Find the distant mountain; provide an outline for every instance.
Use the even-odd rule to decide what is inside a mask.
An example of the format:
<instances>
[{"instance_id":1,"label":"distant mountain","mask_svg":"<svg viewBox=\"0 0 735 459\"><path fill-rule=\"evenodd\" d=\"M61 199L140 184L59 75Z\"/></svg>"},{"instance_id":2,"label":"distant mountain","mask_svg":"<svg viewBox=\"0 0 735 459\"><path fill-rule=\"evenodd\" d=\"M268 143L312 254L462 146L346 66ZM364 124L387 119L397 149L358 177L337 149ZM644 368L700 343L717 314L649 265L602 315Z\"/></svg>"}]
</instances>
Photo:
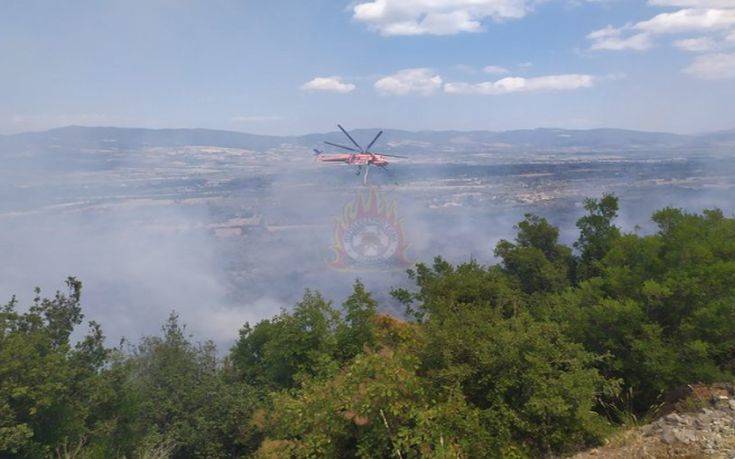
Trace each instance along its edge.
<instances>
[{"instance_id":1,"label":"distant mountain","mask_svg":"<svg viewBox=\"0 0 735 459\"><path fill-rule=\"evenodd\" d=\"M132 149L146 147L168 147L198 145L238 148L267 149L281 142L278 137L257 135L231 131L200 129L155 129L133 128L69 126L46 131L23 133L0 138L0 146L35 146L86 149L102 149L106 148L121 149Z\"/></svg>"},{"instance_id":2,"label":"distant mountain","mask_svg":"<svg viewBox=\"0 0 735 459\"><path fill-rule=\"evenodd\" d=\"M523 130L501 131L410 131L386 129L378 149L415 152L440 150L445 151L514 149L577 149L610 150L704 148L735 145L735 130L723 131L701 135L685 135L617 129L573 130L541 128ZM72 126L45 131L24 133L0 137L0 153L27 151L116 150L138 149L148 147L205 146L237 148L260 151L288 147L317 148L325 140L349 145L349 141L339 132L293 136L278 136L258 135L232 131L201 129L157 129ZM351 131L359 143L367 144L377 132L376 128Z\"/></svg>"},{"instance_id":3,"label":"distant mountain","mask_svg":"<svg viewBox=\"0 0 735 459\"><path fill-rule=\"evenodd\" d=\"M735 129L730 129L732 130L727 130L714 132L703 136L703 140L722 145L735 146Z\"/></svg>"},{"instance_id":4,"label":"distant mountain","mask_svg":"<svg viewBox=\"0 0 735 459\"><path fill-rule=\"evenodd\" d=\"M384 136L386 142L397 147L414 147L426 144L436 147L448 147L456 149L469 148L580 148L638 148L683 146L692 142L692 137L674 134L616 129L572 130L539 128L535 129L504 131L416 131L386 130ZM358 129L354 131L354 137L369 139L378 131ZM328 136L330 140L345 140L341 133L330 133L314 139L320 141Z\"/></svg>"}]
</instances>

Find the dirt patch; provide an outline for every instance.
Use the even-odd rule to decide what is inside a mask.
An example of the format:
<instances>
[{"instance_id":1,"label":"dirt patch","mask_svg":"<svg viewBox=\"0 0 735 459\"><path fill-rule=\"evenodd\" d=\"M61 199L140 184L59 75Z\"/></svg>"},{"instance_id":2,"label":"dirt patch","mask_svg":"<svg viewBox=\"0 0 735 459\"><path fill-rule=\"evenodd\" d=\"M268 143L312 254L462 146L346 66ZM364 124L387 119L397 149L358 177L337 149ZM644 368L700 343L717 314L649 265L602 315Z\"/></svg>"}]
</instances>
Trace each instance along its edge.
<instances>
[{"instance_id":1,"label":"dirt patch","mask_svg":"<svg viewBox=\"0 0 735 459\"><path fill-rule=\"evenodd\" d=\"M672 412L647 425L616 434L605 446L580 453L574 456L575 459L604 458L735 458L735 392L732 385L725 384L712 386L690 386L689 396L676 403Z\"/></svg>"}]
</instances>

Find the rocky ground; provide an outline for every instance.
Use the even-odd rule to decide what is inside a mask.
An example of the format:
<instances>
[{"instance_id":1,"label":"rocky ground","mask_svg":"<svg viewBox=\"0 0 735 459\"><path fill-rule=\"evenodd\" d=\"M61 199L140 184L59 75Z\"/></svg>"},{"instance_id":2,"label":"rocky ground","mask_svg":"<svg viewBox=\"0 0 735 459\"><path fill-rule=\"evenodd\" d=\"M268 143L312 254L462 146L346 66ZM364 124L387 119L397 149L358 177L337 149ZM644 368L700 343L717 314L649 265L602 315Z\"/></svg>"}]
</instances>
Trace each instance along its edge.
<instances>
[{"instance_id":1,"label":"rocky ground","mask_svg":"<svg viewBox=\"0 0 735 459\"><path fill-rule=\"evenodd\" d=\"M623 432L612 438L607 445L575 455L574 459L606 458L735 458L735 388L731 385L719 385L711 387L696 386L691 388L691 395L683 401L673 406L671 412L649 424Z\"/></svg>"}]
</instances>

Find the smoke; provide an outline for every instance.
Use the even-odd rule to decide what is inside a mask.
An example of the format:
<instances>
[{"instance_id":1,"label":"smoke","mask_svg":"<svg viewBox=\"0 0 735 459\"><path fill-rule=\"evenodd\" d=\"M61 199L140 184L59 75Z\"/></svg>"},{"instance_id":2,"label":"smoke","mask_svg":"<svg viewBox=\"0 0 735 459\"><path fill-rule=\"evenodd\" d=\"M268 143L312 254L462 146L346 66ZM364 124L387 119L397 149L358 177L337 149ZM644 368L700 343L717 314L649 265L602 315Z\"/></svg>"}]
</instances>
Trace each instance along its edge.
<instances>
[{"instance_id":1,"label":"smoke","mask_svg":"<svg viewBox=\"0 0 735 459\"><path fill-rule=\"evenodd\" d=\"M21 299L28 300L33 286L41 286L47 294L60 287L66 276L73 275L82 280L84 287L83 298L86 317L101 322L108 337L115 340L123 336L135 339L138 335L154 333L171 310L176 310L199 336L213 336L219 341L233 339L237 331L233 324L255 321L271 313L278 303L265 297L259 298L246 308L236 308L227 298L226 274L216 259L216 242L207 232L194 229L205 219L199 212L187 212L179 208L150 207L140 204L123 208L113 207L101 211L56 213L44 214L1 221L4 262L0 270L0 291L6 297L11 293L17 293Z\"/></svg>"},{"instance_id":2,"label":"smoke","mask_svg":"<svg viewBox=\"0 0 735 459\"><path fill-rule=\"evenodd\" d=\"M317 289L339 304L350 292L353 280L359 277L375 294L384 310L398 315L402 312L388 294L390 288L410 285L402 270L338 271L327 266L334 255L334 225L343 215L344 206L366 191L350 166L315 164L303 147L256 151L208 147L140 147L105 151L65 150L64 160L48 152L26 156L10 170L1 171L0 230L0 299L17 293L22 301L30 301L33 287L40 286L48 294L63 287L63 279L72 274L84 282L83 303L86 318L100 321L111 343L156 332L171 310L175 310L199 339L213 338L223 349L230 345L244 322L255 323L295 304L306 288ZM514 238L513 226L528 212L538 213L560 227L562 240L569 244L577 238L574 222L583 214L582 198L612 192L621 197L620 225L627 231L651 231L650 213L668 205L695 210L717 206L731 214L735 166L733 159L707 156L672 158L665 152L618 154L591 152L582 154L454 152L418 154L390 166L390 172L374 170L370 178L386 202L393 202L408 244L407 258L428 263L438 254L455 263L475 259L482 263L494 263L493 249L498 240Z\"/></svg>"}]
</instances>

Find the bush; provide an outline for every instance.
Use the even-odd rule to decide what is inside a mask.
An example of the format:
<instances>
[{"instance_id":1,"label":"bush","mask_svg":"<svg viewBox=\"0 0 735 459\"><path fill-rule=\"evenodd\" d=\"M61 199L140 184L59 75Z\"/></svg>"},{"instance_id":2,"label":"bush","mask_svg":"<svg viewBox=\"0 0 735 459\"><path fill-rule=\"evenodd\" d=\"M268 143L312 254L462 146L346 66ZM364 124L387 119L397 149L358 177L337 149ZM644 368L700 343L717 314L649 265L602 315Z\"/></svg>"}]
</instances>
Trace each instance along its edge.
<instances>
[{"instance_id":1,"label":"bush","mask_svg":"<svg viewBox=\"0 0 735 459\"><path fill-rule=\"evenodd\" d=\"M173 313L158 336L144 337L137 346L107 350L100 327L90 322L88 334L75 342L69 338L82 321L81 283L70 277L67 293L41 300L40 293L25 313L19 313L14 298L0 310L0 454L4 457L393 457L521 457L565 454L600 442L613 424L637 422L686 384L732 379L735 359L735 221L714 210L695 214L664 208L652 216L659 230L651 235L623 234L614 224L618 201L612 196L584 202L587 214L578 221L580 236L574 251L558 242L559 231L543 218L526 215L513 242L502 241L495 247L502 264L487 267L473 261L454 266L441 258L408 271L416 288L395 290L392 295L405 306L410 321L377 314L379 306L359 280L340 309L310 290L292 310L244 328L228 356L220 359L212 343L195 344Z\"/></svg>"}]
</instances>

